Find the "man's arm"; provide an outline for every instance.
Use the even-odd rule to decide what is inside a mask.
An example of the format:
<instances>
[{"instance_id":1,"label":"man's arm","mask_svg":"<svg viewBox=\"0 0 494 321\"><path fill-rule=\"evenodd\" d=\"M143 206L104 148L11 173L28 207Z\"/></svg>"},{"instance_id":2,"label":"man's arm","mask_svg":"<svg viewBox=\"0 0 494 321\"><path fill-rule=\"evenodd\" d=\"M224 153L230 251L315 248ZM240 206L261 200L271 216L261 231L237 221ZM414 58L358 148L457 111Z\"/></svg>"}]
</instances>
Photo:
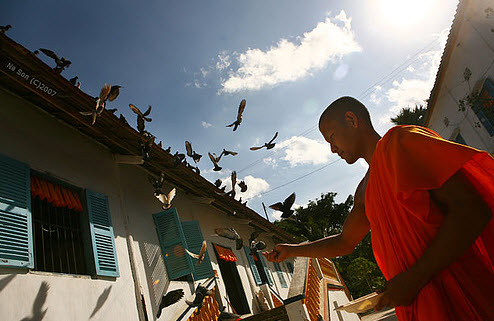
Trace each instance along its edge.
<instances>
[{"instance_id":1,"label":"man's arm","mask_svg":"<svg viewBox=\"0 0 494 321\"><path fill-rule=\"evenodd\" d=\"M350 254L365 236L369 232L370 226L365 213L364 201L365 195L365 189L367 182L368 175L367 173L357 188L354 199L354 205L343 225L342 233L330 236L313 242L298 244L277 244L272 251L262 253L268 260L274 262L280 262L288 258L297 256L310 257L324 257L328 258Z\"/></svg>"},{"instance_id":2,"label":"man's arm","mask_svg":"<svg viewBox=\"0 0 494 321\"><path fill-rule=\"evenodd\" d=\"M445 215L441 226L429 247L411 268L395 277L388 282L376 310L380 309L384 306L410 305L421 289L436 275L459 257L471 246L487 225L492 217L492 213L488 206L465 176L460 171L455 174L438 189L429 191L431 198L439 207Z\"/></svg>"}]
</instances>

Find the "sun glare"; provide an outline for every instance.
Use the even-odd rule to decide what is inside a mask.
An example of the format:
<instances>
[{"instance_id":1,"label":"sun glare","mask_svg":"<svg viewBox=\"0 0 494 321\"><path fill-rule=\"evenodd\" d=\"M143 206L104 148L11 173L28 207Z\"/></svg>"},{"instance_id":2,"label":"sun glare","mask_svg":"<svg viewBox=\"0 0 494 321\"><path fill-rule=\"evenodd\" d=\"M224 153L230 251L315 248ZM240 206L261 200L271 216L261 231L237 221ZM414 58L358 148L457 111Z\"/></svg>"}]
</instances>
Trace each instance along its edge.
<instances>
[{"instance_id":1,"label":"sun glare","mask_svg":"<svg viewBox=\"0 0 494 321\"><path fill-rule=\"evenodd\" d=\"M434 0L378 0L378 7L381 13L381 16L394 26L402 29L420 22L426 15L431 4L433 4Z\"/></svg>"}]
</instances>

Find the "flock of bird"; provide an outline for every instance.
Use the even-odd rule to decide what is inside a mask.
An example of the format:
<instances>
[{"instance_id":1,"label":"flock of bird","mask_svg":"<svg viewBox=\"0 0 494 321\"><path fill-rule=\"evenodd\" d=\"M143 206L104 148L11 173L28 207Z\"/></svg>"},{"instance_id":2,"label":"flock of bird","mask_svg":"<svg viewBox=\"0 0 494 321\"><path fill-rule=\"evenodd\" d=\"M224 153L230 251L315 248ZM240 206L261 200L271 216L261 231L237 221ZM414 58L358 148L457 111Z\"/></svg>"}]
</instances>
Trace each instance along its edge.
<instances>
[{"instance_id":1,"label":"flock of bird","mask_svg":"<svg viewBox=\"0 0 494 321\"><path fill-rule=\"evenodd\" d=\"M103 115L105 111L114 114L117 109L107 109L107 103L116 100L120 92L121 85L111 85L105 83L101 89L99 96L95 98L96 102L93 110L79 113L83 116L90 117L92 126L96 123L97 119ZM149 116L152 109L151 105L144 113L135 105L129 103L129 107L137 117L137 129L144 139L139 140L143 161L152 159L149 153L157 138L145 129L145 123L153 121ZM149 174L148 179L154 189L153 195L160 201L163 211L172 207L171 203L176 194L176 187L165 193L163 189L165 177L163 172L157 179ZM197 164L201 159L202 155L194 151L190 142L185 140L186 154L176 152L173 156L173 166L177 166L181 163L195 172L201 174ZM70 66L72 62L64 57L60 57L54 52L48 49L42 48L33 52L36 56L40 51L48 57L53 59L56 65L53 69L60 73ZM215 235L234 241L236 250L242 249L244 241L235 229L231 228L215 228ZM184 293L182 289L178 289L169 292L163 296L158 309L157 318L161 315L161 310L183 299ZM290 210L295 200L295 193L292 193L286 200L268 206L273 209L282 212L281 218L290 218L294 211ZM195 291L194 301L185 301L190 307L197 307L199 311L206 296L212 295L212 292L199 284ZM262 241L256 241L262 231L256 229L251 235L248 242L251 255L256 258L258 252L266 248L266 244ZM231 172L231 188L230 192L225 192L226 185L222 186L223 181L219 179L213 184L222 192L217 192L218 195L227 195L233 198L236 196L236 190L237 180L236 171ZM223 170L219 163L223 156L235 156L239 153L224 149L218 156L214 153L208 152L209 157L213 165L213 171ZM232 127L235 132L242 122L247 100L242 99L239 105L235 121L225 127ZM185 252L198 261L194 264L198 265L203 262L207 251L207 242L203 241L200 251L197 255L185 248ZM278 132L276 132L273 138L262 146L254 146L249 149L253 151L266 147L267 150L274 148ZM224 306L217 320L238 320L240 316L224 311ZM241 192L246 192L248 187L244 180L237 183ZM81 85L77 76L68 81L73 85L80 89ZM12 25L0 26L0 33L3 34L10 29ZM190 165L186 159L186 155L192 159L196 166ZM128 124L124 116L120 114L120 120ZM164 150L171 154L171 146ZM157 144L161 149L161 142Z\"/></svg>"}]
</instances>

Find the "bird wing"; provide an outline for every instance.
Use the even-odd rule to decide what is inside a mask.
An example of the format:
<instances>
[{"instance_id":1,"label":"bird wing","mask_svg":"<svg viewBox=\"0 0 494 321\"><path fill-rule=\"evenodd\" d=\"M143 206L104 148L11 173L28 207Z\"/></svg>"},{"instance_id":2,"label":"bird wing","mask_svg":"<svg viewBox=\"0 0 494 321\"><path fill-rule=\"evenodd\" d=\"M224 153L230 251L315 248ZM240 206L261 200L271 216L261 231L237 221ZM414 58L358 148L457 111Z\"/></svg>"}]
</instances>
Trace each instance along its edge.
<instances>
[{"instance_id":1,"label":"bird wing","mask_svg":"<svg viewBox=\"0 0 494 321\"><path fill-rule=\"evenodd\" d=\"M205 256L205 254L207 250L207 244L205 240L204 240L202 244L201 249L200 251L198 260L196 264L198 265L199 264L202 262Z\"/></svg>"},{"instance_id":2,"label":"bird wing","mask_svg":"<svg viewBox=\"0 0 494 321\"><path fill-rule=\"evenodd\" d=\"M173 188L168 194L167 199L168 197L168 202L171 203L174 198L176 194L176 188Z\"/></svg>"},{"instance_id":3,"label":"bird wing","mask_svg":"<svg viewBox=\"0 0 494 321\"><path fill-rule=\"evenodd\" d=\"M253 241L259 236L260 232L261 231L255 230L256 231L252 232L249 238L249 244Z\"/></svg>"},{"instance_id":4,"label":"bird wing","mask_svg":"<svg viewBox=\"0 0 494 321\"><path fill-rule=\"evenodd\" d=\"M258 150L264 147L265 146L262 146L258 147L252 147L249 149L253 151Z\"/></svg>"},{"instance_id":5,"label":"bird wing","mask_svg":"<svg viewBox=\"0 0 494 321\"><path fill-rule=\"evenodd\" d=\"M186 249L185 250L187 253L188 254L192 257L196 259L199 259L199 255L197 254L195 254Z\"/></svg>"},{"instance_id":6,"label":"bird wing","mask_svg":"<svg viewBox=\"0 0 494 321\"><path fill-rule=\"evenodd\" d=\"M240 122L242 118L242 115L244 111L246 104L246 100L244 99L240 102L237 115L237 121L239 121Z\"/></svg>"},{"instance_id":7,"label":"bird wing","mask_svg":"<svg viewBox=\"0 0 494 321\"><path fill-rule=\"evenodd\" d=\"M231 240L236 240L236 238L235 231L227 228L217 228L213 231L219 236L227 238Z\"/></svg>"},{"instance_id":8,"label":"bird wing","mask_svg":"<svg viewBox=\"0 0 494 321\"><path fill-rule=\"evenodd\" d=\"M289 197L287 197L283 203L284 207L288 209L290 209L294 203L296 195L294 191Z\"/></svg>"},{"instance_id":9,"label":"bird wing","mask_svg":"<svg viewBox=\"0 0 494 321\"><path fill-rule=\"evenodd\" d=\"M258 243L257 241L255 248L256 246L256 249L260 251L266 248L266 246L265 242L261 241L259 241Z\"/></svg>"},{"instance_id":10,"label":"bird wing","mask_svg":"<svg viewBox=\"0 0 494 321\"><path fill-rule=\"evenodd\" d=\"M236 171L233 171L231 175L232 186L232 190L234 190L234 189L237 179Z\"/></svg>"},{"instance_id":11,"label":"bird wing","mask_svg":"<svg viewBox=\"0 0 494 321\"><path fill-rule=\"evenodd\" d=\"M143 115L141 111L136 106L132 104L129 104L130 109L136 114L142 117Z\"/></svg>"},{"instance_id":12,"label":"bird wing","mask_svg":"<svg viewBox=\"0 0 494 321\"><path fill-rule=\"evenodd\" d=\"M185 140L186 151L188 156L191 157L193 156L193 152L190 142L186 141Z\"/></svg>"},{"instance_id":13,"label":"bird wing","mask_svg":"<svg viewBox=\"0 0 494 321\"><path fill-rule=\"evenodd\" d=\"M283 203L279 202L276 203L271 205L270 204L269 208L279 211L282 211L283 209Z\"/></svg>"},{"instance_id":14,"label":"bird wing","mask_svg":"<svg viewBox=\"0 0 494 321\"><path fill-rule=\"evenodd\" d=\"M80 112L81 115L87 116L94 115L92 114L96 112L93 111L89 112Z\"/></svg>"},{"instance_id":15,"label":"bird wing","mask_svg":"<svg viewBox=\"0 0 494 321\"><path fill-rule=\"evenodd\" d=\"M148 116L150 114L152 107L150 104L148 108L146 111L147 112L144 112L143 116Z\"/></svg>"},{"instance_id":16,"label":"bird wing","mask_svg":"<svg viewBox=\"0 0 494 321\"><path fill-rule=\"evenodd\" d=\"M243 239L239 237L239 238L235 240L236 242L236 250L238 250L242 249L243 245Z\"/></svg>"},{"instance_id":17,"label":"bird wing","mask_svg":"<svg viewBox=\"0 0 494 321\"><path fill-rule=\"evenodd\" d=\"M278 134L278 132L276 132L274 136L269 142L268 144L270 144L277 138Z\"/></svg>"},{"instance_id":18,"label":"bird wing","mask_svg":"<svg viewBox=\"0 0 494 321\"><path fill-rule=\"evenodd\" d=\"M41 51L46 55L51 58L56 59L54 60L59 60L59 57L52 51L48 49L40 48L39 50Z\"/></svg>"},{"instance_id":19,"label":"bird wing","mask_svg":"<svg viewBox=\"0 0 494 321\"><path fill-rule=\"evenodd\" d=\"M100 92L99 97L100 101L106 101L108 99L108 95L109 95L111 90L111 86L110 85L105 83L101 89Z\"/></svg>"},{"instance_id":20,"label":"bird wing","mask_svg":"<svg viewBox=\"0 0 494 321\"><path fill-rule=\"evenodd\" d=\"M116 85L112 85L111 88L110 92L108 96L108 100L113 101L118 97L119 93L119 88L121 88L121 86Z\"/></svg>"},{"instance_id":21,"label":"bird wing","mask_svg":"<svg viewBox=\"0 0 494 321\"><path fill-rule=\"evenodd\" d=\"M210 159L215 166L217 166L217 159L209 152L208 151L208 155Z\"/></svg>"},{"instance_id":22,"label":"bird wing","mask_svg":"<svg viewBox=\"0 0 494 321\"><path fill-rule=\"evenodd\" d=\"M236 121L235 121L229 125L226 125L226 127L231 127L235 125L236 123Z\"/></svg>"}]
</instances>

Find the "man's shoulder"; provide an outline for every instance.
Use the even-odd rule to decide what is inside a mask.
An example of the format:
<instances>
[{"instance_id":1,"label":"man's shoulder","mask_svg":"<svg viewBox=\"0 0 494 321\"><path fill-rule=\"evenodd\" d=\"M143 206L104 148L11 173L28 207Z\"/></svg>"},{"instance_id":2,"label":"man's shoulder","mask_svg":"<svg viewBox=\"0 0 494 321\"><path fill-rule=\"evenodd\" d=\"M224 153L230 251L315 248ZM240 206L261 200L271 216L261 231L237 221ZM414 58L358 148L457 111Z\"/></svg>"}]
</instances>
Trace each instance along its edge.
<instances>
[{"instance_id":1,"label":"man's shoulder","mask_svg":"<svg viewBox=\"0 0 494 321\"><path fill-rule=\"evenodd\" d=\"M441 138L437 133L427 128L415 125L399 125L393 127L386 132L382 139L382 143L388 144L389 143L401 143L409 139L422 138Z\"/></svg>"}]
</instances>

